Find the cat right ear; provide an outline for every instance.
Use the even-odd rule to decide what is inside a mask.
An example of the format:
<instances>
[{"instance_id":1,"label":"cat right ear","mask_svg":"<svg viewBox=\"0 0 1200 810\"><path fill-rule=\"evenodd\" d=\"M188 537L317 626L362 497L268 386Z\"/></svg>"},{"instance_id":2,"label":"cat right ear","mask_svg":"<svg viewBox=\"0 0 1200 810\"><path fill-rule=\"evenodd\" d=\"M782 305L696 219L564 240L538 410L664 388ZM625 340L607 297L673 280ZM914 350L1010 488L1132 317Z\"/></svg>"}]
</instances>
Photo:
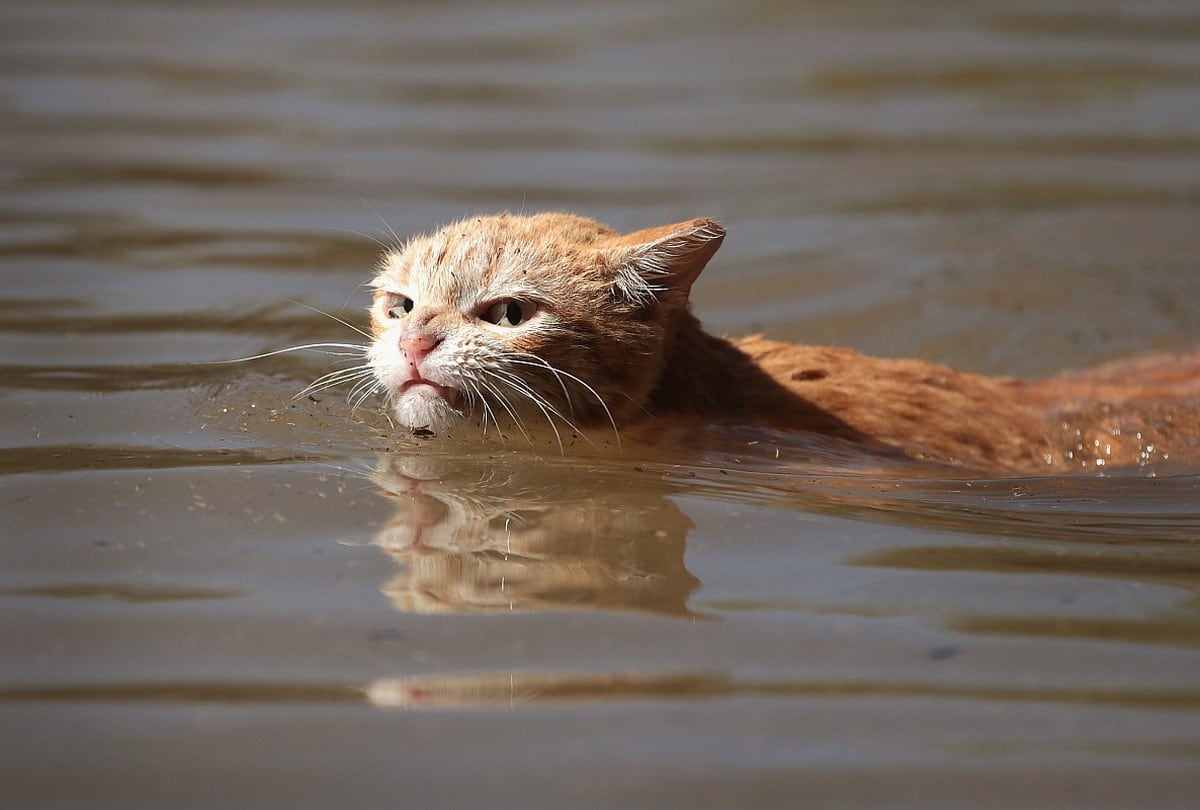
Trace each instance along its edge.
<instances>
[{"instance_id":1,"label":"cat right ear","mask_svg":"<svg viewBox=\"0 0 1200 810\"><path fill-rule=\"evenodd\" d=\"M617 273L614 283L619 293L634 303L645 303L651 298L663 303L682 304L686 301L693 283L723 242L726 230L713 219L701 218L681 223L650 229L616 237L615 244L605 250Z\"/></svg>"}]
</instances>

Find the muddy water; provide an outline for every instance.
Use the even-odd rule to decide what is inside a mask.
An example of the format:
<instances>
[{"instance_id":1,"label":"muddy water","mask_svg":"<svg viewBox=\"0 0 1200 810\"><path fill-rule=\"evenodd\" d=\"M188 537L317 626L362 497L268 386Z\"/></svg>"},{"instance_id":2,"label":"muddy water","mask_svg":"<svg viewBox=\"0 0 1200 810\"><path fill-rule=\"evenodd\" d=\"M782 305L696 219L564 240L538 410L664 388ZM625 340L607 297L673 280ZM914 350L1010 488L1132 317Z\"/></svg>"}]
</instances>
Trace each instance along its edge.
<instances>
[{"instance_id":1,"label":"muddy water","mask_svg":"<svg viewBox=\"0 0 1200 810\"><path fill-rule=\"evenodd\" d=\"M311 307L358 323L379 242L479 210L573 208L626 229L707 214L724 220L731 236L696 290L697 311L712 329L918 355L992 373L1040 374L1200 341L1200 14L1192 3L1049 5L1041 3L698 3L334 5L51 3L0 11L0 606L0 717L5 807L649 806L1186 807L1200 789L1200 475L1184 465L1102 478L967 480L873 471L787 436L733 430L659 449L559 454L550 443L397 440L371 402L352 413L340 392L292 399L332 358L292 355L230 366L202 362L355 335Z\"/></svg>"}]
</instances>

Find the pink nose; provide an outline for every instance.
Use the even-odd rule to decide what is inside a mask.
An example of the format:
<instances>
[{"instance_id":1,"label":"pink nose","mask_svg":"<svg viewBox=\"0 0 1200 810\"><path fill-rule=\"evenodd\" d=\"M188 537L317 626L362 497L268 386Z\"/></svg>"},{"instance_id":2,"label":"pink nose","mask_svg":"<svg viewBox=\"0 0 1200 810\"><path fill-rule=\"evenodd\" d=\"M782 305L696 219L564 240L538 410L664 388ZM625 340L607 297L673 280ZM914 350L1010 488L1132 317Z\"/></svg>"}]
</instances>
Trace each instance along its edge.
<instances>
[{"instance_id":1,"label":"pink nose","mask_svg":"<svg viewBox=\"0 0 1200 810\"><path fill-rule=\"evenodd\" d=\"M415 365L425 358L441 341L441 337L432 332L421 329L406 331L400 339L400 346L410 363Z\"/></svg>"}]
</instances>

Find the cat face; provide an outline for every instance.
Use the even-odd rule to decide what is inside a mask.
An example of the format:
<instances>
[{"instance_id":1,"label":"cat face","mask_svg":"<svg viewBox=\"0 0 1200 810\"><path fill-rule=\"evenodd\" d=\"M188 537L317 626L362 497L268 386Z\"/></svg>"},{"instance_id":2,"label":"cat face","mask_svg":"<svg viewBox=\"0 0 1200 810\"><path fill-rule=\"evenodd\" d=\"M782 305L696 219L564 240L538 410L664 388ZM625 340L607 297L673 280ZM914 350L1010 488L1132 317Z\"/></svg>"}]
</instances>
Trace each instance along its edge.
<instances>
[{"instance_id":1,"label":"cat face","mask_svg":"<svg viewBox=\"0 0 1200 810\"><path fill-rule=\"evenodd\" d=\"M702 219L624 236L590 219L566 214L542 214L528 217L504 215L463 220L387 254L373 283L371 367L401 423L413 429L443 430L467 419L486 425L548 423L557 429L616 423L636 414L658 378L674 315L686 309L690 286L719 246L725 233L714 221Z\"/></svg>"}]
</instances>

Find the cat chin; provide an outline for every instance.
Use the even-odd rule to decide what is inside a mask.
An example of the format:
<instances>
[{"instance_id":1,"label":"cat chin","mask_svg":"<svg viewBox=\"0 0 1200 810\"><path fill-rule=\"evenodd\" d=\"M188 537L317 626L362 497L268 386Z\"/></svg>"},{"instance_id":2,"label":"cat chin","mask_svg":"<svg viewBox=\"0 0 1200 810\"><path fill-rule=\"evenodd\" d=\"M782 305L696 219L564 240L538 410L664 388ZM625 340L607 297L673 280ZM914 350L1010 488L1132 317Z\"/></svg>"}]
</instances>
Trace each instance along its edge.
<instances>
[{"instance_id":1,"label":"cat chin","mask_svg":"<svg viewBox=\"0 0 1200 810\"><path fill-rule=\"evenodd\" d=\"M460 397L456 395L450 400L424 387L404 392L394 403L393 410L399 421L410 429L427 428L436 432L461 421L465 416L456 404Z\"/></svg>"}]
</instances>

